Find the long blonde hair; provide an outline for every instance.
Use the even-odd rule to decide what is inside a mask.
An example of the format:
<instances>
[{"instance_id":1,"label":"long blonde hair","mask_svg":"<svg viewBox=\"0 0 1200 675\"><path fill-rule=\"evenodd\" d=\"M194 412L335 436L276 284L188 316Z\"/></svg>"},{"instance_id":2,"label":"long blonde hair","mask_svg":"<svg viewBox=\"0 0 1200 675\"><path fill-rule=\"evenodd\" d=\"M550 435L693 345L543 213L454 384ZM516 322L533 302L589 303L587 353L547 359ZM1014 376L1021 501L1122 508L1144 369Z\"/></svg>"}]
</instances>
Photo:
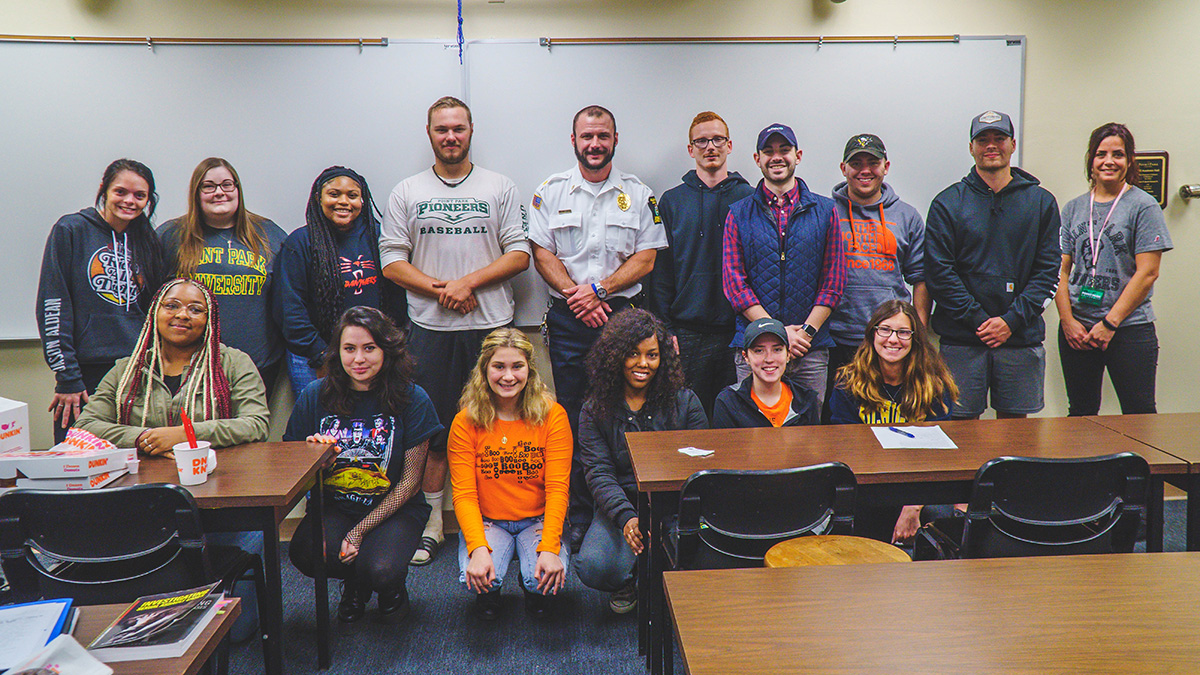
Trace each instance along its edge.
<instances>
[{"instance_id":1,"label":"long blonde hair","mask_svg":"<svg viewBox=\"0 0 1200 675\"><path fill-rule=\"evenodd\" d=\"M514 328L499 328L489 333L482 343L480 355L460 398L459 408L466 413L468 419L475 427L490 429L497 417L493 395L487 381L487 368L496 351L501 348L514 348L521 352L526 360L528 373L525 386L519 394L518 408L520 419L536 426L544 425L555 399L533 365L533 346L523 332Z\"/></svg>"},{"instance_id":2,"label":"long blonde hair","mask_svg":"<svg viewBox=\"0 0 1200 675\"><path fill-rule=\"evenodd\" d=\"M264 219L246 209L240 178L232 165L224 158L210 157L200 162L193 172L189 185L189 199L187 213L179 219L177 269L167 271L170 275L185 278L193 278L204 248L203 228L204 220L200 196L200 187L207 172L218 167L225 167L232 176L238 192L238 204L234 220L234 236L244 245L251 250L256 260L261 257L264 267L269 263L270 249L261 224Z\"/></svg>"},{"instance_id":3,"label":"long blonde hair","mask_svg":"<svg viewBox=\"0 0 1200 675\"><path fill-rule=\"evenodd\" d=\"M874 345L875 329L885 320L904 313L909 319L913 332L910 352L904 360L902 376L903 392L898 404L902 415L909 421L923 421L931 414L945 413L944 400L948 394L951 401L957 400L959 391L946 364L930 343L926 329L912 305L900 300L890 300L880 305L873 314L867 326L863 340L851 361L837 371L837 383L855 398L863 401L871 411L877 413L892 400L885 397L882 371Z\"/></svg>"}]
</instances>

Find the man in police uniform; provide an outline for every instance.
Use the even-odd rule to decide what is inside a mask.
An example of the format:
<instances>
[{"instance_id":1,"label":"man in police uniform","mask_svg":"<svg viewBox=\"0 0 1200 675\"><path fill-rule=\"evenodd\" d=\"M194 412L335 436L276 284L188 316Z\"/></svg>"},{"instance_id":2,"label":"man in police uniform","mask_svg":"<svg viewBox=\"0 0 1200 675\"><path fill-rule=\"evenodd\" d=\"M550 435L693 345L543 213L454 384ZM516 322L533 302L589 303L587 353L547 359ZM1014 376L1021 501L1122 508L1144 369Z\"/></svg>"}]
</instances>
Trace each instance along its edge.
<instances>
[{"instance_id":1,"label":"man in police uniform","mask_svg":"<svg viewBox=\"0 0 1200 675\"><path fill-rule=\"evenodd\" d=\"M549 286L552 302L545 318L557 400L564 406L577 438L579 412L587 388L584 357L612 313L637 302L641 289L640 280L652 270L657 251L668 244L652 191L634 175L613 169L612 160L618 140L614 115L604 107L593 105L578 111L573 122L572 140L578 166L550 177L536 190L531 201L529 236L536 268ZM577 460L572 470L570 519L574 530L572 542L576 547L591 517L590 498Z\"/></svg>"},{"instance_id":2,"label":"man in police uniform","mask_svg":"<svg viewBox=\"0 0 1200 675\"><path fill-rule=\"evenodd\" d=\"M469 107L459 99L444 96L429 108L426 127L436 161L432 167L399 183L389 197L382 222L380 252L384 275L407 290L411 331L408 348L417 362L416 381L429 395L445 429L431 439L421 488L433 509L412 564L426 565L444 542L442 519L443 490L447 474L446 441L461 392L477 360L482 340L493 328L512 324L514 312L513 294L508 279L529 267L529 249L525 237L526 212L515 184L506 177L473 164L470 159L470 144L473 128Z\"/></svg>"}]
</instances>

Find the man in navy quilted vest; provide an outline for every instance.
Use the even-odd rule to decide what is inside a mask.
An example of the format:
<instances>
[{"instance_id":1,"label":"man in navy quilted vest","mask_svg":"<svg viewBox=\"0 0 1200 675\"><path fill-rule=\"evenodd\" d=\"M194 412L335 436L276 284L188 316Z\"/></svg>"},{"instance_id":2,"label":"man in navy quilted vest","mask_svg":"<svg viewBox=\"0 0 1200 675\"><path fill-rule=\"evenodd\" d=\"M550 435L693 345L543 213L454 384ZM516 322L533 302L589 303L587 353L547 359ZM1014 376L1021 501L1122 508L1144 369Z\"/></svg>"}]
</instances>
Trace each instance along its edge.
<instances>
[{"instance_id":1,"label":"man in navy quilted vest","mask_svg":"<svg viewBox=\"0 0 1200 675\"><path fill-rule=\"evenodd\" d=\"M802 155L791 127L776 123L764 128L758 136L754 158L763 175L753 194L731 205L724 232L722 281L724 291L737 315L734 346L740 346L747 323L769 316L784 323L792 358L787 369L794 379L817 393L819 402L824 400L830 346L834 345L825 324L841 297L847 280L844 246L832 199L811 192L803 181L794 176ZM737 362L739 380L749 376L749 368L738 355Z\"/></svg>"}]
</instances>

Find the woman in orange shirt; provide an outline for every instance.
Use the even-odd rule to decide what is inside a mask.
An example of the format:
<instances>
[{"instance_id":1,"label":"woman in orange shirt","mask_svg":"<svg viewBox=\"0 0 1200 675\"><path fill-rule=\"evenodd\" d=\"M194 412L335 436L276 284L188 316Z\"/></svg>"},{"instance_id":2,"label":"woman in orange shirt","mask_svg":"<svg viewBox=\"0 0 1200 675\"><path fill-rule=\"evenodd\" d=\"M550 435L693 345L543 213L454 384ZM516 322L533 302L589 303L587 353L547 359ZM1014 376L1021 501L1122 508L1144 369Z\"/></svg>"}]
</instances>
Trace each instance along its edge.
<instances>
[{"instance_id":1,"label":"woman in orange shirt","mask_svg":"<svg viewBox=\"0 0 1200 675\"><path fill-rule=\"evenodd\" d=\"M501 328L491 332L483 342L479 359L460 400L460 410L452 424L447 445L454 505L460 528L460 582L477 595L476 608L481 618L496 619L500 609L500 588L514 553L518 557L527 613L540 618L550 609L546 596L556 594L565 583L568 550L562 541L572 455L572 434L564 408L556 403L532 365L533 347L524 334L515 328Z\"/></svg>"}]
</instances>

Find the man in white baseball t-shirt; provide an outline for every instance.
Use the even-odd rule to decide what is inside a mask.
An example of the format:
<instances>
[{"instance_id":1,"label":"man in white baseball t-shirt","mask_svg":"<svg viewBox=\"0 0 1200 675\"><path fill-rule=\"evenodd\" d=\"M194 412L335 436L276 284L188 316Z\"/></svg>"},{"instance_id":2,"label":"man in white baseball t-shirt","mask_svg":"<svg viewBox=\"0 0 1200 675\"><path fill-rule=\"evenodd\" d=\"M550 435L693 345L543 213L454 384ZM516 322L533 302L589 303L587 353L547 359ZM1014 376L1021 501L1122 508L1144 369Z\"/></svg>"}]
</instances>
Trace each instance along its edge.
<instances>
[{"instance_id":1,"label":"man in white baseball t-shirt","mask_svg":"<svg viewBox=\"0 0 1200 675\"><path fill-rule=\"evenodd\" d=\"M446 436L456 413L459 397L479 354L482 339L493 329L513 323L514 303L509 279L529 267L530 251L525 235L528 215L514 182L504 176L473 164L469 158L473 124L469 108L461 100L447 96L436 101L428 110L427 129L435 159L434 166L399 183L388 198L381 229L380 256L385 276L406 289L411 325L408 348L417 363L416 382L430 395L445 430L432 437L421 489L433 509L412 564L426 565L443 544L442 509L447 471Z\"/></svg>"}]
</instances>

